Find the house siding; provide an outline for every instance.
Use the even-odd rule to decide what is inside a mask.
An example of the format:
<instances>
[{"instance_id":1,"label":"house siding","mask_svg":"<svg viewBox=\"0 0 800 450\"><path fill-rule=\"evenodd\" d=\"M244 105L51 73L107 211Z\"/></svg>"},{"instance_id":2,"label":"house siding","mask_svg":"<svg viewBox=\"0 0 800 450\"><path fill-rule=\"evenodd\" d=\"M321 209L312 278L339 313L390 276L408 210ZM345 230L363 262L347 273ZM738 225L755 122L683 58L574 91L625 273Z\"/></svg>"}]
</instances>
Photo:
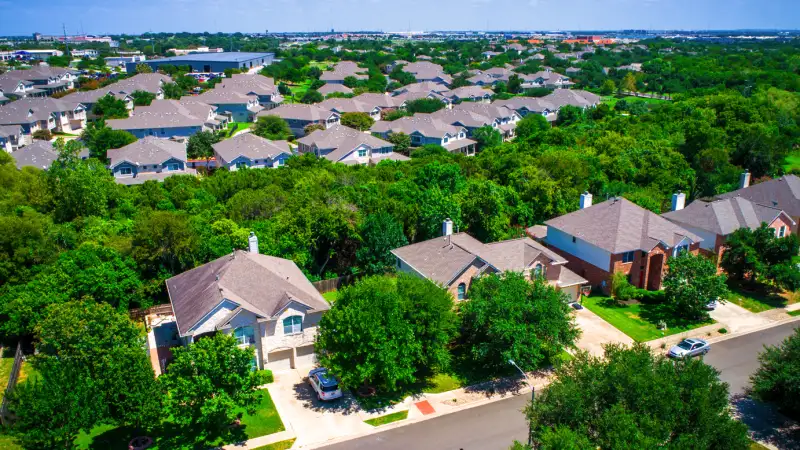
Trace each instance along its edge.
<instances>
[{"instance_id":1,"label":"house siding","mask_svg":"<svg viewBox=\"0 0 800 450\"><path fill-rule=\"evenodd\" d=\"M561 250L604 271L608 272L610 268L610 253L583 240L576 237L574 242L572 242L573 236L566 233L554 227L548 226L547 236L546 240L548 245Z\"/></svg>"}]
</instances>

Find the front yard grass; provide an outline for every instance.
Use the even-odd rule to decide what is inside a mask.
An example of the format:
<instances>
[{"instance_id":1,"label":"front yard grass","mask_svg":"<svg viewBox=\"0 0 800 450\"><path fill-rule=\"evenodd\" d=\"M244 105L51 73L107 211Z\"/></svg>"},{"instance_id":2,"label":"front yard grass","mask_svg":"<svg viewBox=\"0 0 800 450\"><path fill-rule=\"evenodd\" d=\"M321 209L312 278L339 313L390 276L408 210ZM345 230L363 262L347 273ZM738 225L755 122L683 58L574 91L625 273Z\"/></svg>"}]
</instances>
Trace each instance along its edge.
<instances>
[{"instance_id":1,"label":"front yard grass","mask_svg":"<svg viewBox=\"0 0 800 450\"><path fill-rule=\"evenodd\" d=\"M262 399L254 415L250 415L242 411L243 415L241 421L243 426L242 430L246 439L250 439L279 432L285 430L284 425L267 390L264 388ZM94 428L88 433L81 432L74 442L76 448L84 450L95 449L127 448L128 441L139 434L128 428L121 428L109 425L102 425ZM156 432L149 435L156 441L150 449L154 450L171 448L186 449L197 447L188 443L179 445L175 441L176 436L168 432L161 435ZM181 429L175 431L181 434L182 441L191 442L193 436L186 436L188 430ZM164 429L169 430L173 425L166 422ZM221 445L224 442L216 442L208 446Z\"/></svg>"},{"instance_id":2,"label":"front yard grass","mask_svg":"<svg viewBox=\"0 0 800 450\"><path fill-rule=\"evenodd\" d=\"M370 425L375 427L383 425L397 421L407 419L408 415L408 410L394 413L371 419L364 421L366 423Z\"/></svg>"},{"instance_id":3,"label":"front yard grass","mask_svg":"<svg viewBox=\"0 0 800 450\"><path fill-rule=\"evenodd\" d=\"M429 378L426 385L421 392L434 394L437 393L441 393L453 390L458 389L464 386L464 381L458 377L451 374L441 373Z\"/></svg>"},{"instance_id":4,"label":"front yard grass","mask_svg":"<svg viewBox=\"0 0 800 450\"><path fill-rule=\"evenodd\" d=\"M22 450L22 447L18 445L14 439L10 436L0 433L0 449L7 450Z\"/></svg>"},{"instance_id":5,"label":"front yard grass","mask_svg":"<svg viewBox=\"0 0 800 450\"><path fill-rule=\"evenodd\" d=\"M795 169L800 170L800 151L795 150L790 153L790 154L786 156L784 163L784 169L786 173L790 172Z\"/></svg>"},{"instance_id":6,"label":"front yard grass","mask_svg":"<svg viewBox=\"0 0 800 450\"><path fill-rule=\"evenodd\" d=\"M794 302L776 293L763 290L753 291L742 289L741 287L729 285L730 295L725 299L730 302L738 305L752 312L757 313L781 307L784 307Z\"/></svg>"},{"instance_id":7,"label":"front yard grass","mask_svg":"<svg viewBox=\"0 0 800 450\"><path fill-rule=\"evenodd\" d=\"M584 298L582 304L591 311L596 314L633 339L638 342L644 342L694 329L706 325L714 323L714 320L703 322L692 322L676 318L671 314L661 304L646 304L642 303L618 304L609 297L592 296ZM658 329L657 325L662 319L667 325L667 329L662 331Z\"/></svg>"},{"instance_id":8,"label":"front yard grass","mask_svg":"<svg viewBox=\"0 0 800 450\"><path fill-rule=\"evenodd\" d=\"M250 128L253 123L245 122L232 122L227 124L228 133L227 137L233 137L237 133L243 130Z\"/></svg>"},{"instance_id":9,"label":"front yard grass","mask_svg":"<svg viewBox=\"0 0 800 450\"><path fill-rule=\"evenodd\" d=\"M288 439L290 440L285 440L252 449L253 450L285 450L290 449L296 440L297 439Z\"/></svg>"},{"instance_id":10,"label":"front yard grass","mask_svg":"<svg viewBox=\"0 0 800 450\"><path fill-rule=\"evenodd\" d=\"M13 357L0 357L0 402L4 395L9 379L14 359Z\"/></svg>"}]
</instances>

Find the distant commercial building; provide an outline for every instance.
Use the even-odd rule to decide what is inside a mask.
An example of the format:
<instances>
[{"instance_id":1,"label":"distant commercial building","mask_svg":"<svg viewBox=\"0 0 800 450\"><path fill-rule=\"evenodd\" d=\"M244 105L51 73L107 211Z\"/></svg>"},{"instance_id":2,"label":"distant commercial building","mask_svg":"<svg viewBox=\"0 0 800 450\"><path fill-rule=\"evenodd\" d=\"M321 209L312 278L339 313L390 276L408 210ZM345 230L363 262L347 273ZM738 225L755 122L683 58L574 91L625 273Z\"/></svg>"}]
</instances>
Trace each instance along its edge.
<instances>
[{"instance_id":1,"label":"distant commercial building","mask_svg":"<svg viewBox=\"0 0 800 450\"><path fill-rule=\"evenodd\" d=\"M224 72L225 69L236 69L247 70L257 67L271 64L274 58L274 53L236 52L224 52L220 53L202 53L171 57L126 64L126 69L128 73L135 73L137 64L148 64L155 72L161 65L186 66L191 66L192 72L213 73L217 73Z\"/></svg>"},{"instance_id":2,"label":"distant commercial building","mask_svg":"<svg viewBox=\"0 0 800 450\"><path fill-rule=\"evenodd\" d=\"M187 49L181 49L173 48L166 51L169 53L173 53L177 56L187 55L191 54L202 53L221 53L225 50L221 48L211 48L204 46L202 47L193 48Z\"/></svg>"}]
</instances>

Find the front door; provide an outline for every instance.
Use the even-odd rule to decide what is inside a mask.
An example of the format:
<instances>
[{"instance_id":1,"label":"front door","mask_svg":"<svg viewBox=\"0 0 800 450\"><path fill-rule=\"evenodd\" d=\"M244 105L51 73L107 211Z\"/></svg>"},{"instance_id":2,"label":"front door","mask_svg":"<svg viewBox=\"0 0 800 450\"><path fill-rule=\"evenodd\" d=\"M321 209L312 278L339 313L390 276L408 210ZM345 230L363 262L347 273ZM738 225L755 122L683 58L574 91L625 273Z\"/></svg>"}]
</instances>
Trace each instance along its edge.
<instances>
[{"instance_id":1,"label":"front door","mask_svg":"<svg viewBox=\"0 0 800 450\"><path fill-rule=\"evenodd\" d=\"M650 256L649 261L648 279L647 288L649 290L660 290L661 288L662 278L664 266L665 256L664 254L656 254Z\"/></svg>"}]
</instances>

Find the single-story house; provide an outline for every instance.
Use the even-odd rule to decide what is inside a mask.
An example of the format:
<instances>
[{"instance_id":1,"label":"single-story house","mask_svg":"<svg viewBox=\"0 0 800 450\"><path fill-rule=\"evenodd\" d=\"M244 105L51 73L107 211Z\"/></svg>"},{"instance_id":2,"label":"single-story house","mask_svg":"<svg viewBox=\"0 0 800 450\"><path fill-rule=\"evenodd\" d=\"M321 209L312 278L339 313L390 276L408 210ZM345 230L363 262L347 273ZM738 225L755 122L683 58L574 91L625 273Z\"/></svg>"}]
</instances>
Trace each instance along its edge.
<instances>
[{"instance_id":1,"label":"single-story house","mask_svg":"<svg viewBox=\"0 0 800 450\"><path fill-rule=\"evenodd\" d=\"M163 181L166 177L178 174L196 174L196 170L187 168L186 164L187 160L186 147L184 143L159 138L152 136L147 136L130 144L117 149L109 149L106 154L109 161L109 168L118 183L128 185L141 184L148 180Z\"/></svg>"},{"instance_id":2,"label":"single-story house","mask_svg":"<svg viewBox=\"0 0 800 450\"><path fill-rule=\"evenodd\" d=\"M232 172L242 168L273 168L283 166L292 155L289 145L287 141L273 141L257 136L252 133L240 133L233 137L219 142L213 145L214 151L215 167L226 168Z\"/></svg>"},{"instance_id":3,"label":"single-story house","mask_svg":"<svg viewBox=\"0 0 800 450\"><path fill-rule=\"evenodd\" d=\"M180 100L153 100L150 106L136 107L129 118L106 120L107 125L113 129L127 131L140 139L146 136L152 136L165 139L172 138L187 138L201 131L211 131L223 129L230 119L227 115L217 113L217 107L189 98L184 97Z\"/></svg>"},{"instance_id":4,"label":"single-story house","mask_svg":"<svg viewBox=\"0 0 800 450\"><path fill-rule=\"evenodd\" d=\"M293 104L284 104L273 109L266 111L261 111L258 116L262 116L273 115L281 118L287 122L291 131L295 136L300 137L305 135L304 128L311 124L319 124L328 128L339 123L340 119L340 114L317 105Z\"/></svg>"},{"instance_id":5,"label":"single-story house","mask_svg":"<svg viewBox=\"0 0 800 450\"><path fill-rule=\"evenodd\" d=\"M393 152L394 145L384 140L367 133L363 132L341 125L337 125L324 130L317 130L298 140L298 152L303 153L312 153L321 158L327 159L333 162L341 162L347 164L375 164L386 159L402 161L408 160L410 158Z\"/></svg>"}]
</instances>

